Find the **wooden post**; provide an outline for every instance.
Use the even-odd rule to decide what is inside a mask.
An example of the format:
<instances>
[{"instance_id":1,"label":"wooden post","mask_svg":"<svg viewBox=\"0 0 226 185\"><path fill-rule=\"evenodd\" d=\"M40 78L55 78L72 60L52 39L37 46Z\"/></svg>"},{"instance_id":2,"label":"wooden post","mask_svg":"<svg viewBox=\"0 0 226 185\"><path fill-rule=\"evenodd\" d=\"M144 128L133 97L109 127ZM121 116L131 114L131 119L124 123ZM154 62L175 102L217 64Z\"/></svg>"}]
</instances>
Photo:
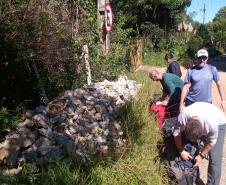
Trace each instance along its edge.
<instances>
[{"instance_id":1,"label":"wooden post","mask_svg":"<svg viewBox=\"0 0 226 185\"><path fill-rule=\"evenodd\" d=\"M105 41L106 39L105 46L105 50L106 54L109 52L110 48L110 32L106 32L106 37ZM109 3L109 0L105 0L105 4ZM105 21L106 21L106 20L105 19Z\"/></svg>"},{"instance_id":2,"label":"wooden post","mask_svg":"<svg viewBox=\"0 0 226 185\"><path fill-rule=\"evenodd\" d=\"M84 45L83 47L83 51L81 57L82 61L83 59L85 63L86 74L87 78L87 84L90 85L92 80L91 75L91 71L89 61L89 56L88 45Z\"/></svg>"},{"instance_id":3,"label":"wooden post","mask_svg":"<svg viewBox=\"0 0 226 185\"><path fill-rule=\"evenodd\" d=\"M105 49L106 54L109 52L110 48L110 32L107 32L106 36Z\"/></svg>"}]
</instances>

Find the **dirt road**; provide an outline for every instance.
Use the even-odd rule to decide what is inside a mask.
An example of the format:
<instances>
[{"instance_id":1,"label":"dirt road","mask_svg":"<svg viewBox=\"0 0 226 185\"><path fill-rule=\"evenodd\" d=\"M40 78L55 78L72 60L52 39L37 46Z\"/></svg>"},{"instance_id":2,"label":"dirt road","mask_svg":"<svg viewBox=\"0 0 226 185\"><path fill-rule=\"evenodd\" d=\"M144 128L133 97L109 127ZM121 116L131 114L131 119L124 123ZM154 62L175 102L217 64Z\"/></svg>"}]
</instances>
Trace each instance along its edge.
<instances>
[{"instance_id":1,"label":"dirt road","mask_svg":"<svg viewBox=\"0 0 226 185\"><path fill-rule=\"evenodd\" d=\"M209 63L210 64L216 66L219 71L220 78L222 83L223 88L226 98L226 55L218 57L217 57L210 60ZM220 185L226 185L226 143L226 136L225 139L223 151L222 174L221 177ZM201 164L200 169L200 174L201 178L206 185L207 179L207 171L208 161L206 160ZM216 86L214 82L213 84L212 90L213 96L213 103L218 106L220 107L221 103L221 100ZM150 71L148 70L154 69L158 69L164 71L165 71L165 68L158 68L146 65L143 65L139 67L139 70ZM182 67L181 66L182 74L182 79L184 79L184 77L187 71Z\"/></svg>"}]
</instances>

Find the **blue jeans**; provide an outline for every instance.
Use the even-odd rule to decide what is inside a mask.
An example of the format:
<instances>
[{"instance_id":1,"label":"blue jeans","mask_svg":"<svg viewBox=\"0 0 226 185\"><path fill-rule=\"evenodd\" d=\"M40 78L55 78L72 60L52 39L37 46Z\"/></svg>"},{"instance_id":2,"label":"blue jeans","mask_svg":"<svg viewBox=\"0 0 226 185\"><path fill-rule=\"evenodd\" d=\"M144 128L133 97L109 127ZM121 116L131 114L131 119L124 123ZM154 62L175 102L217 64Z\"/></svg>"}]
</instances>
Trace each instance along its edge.
<instances>
[{"instance_id":1,"label":"blue jeans","mask_svg":"<svg viewBox=\"0 0 226 185\"><path fill-rule=\"evenodd\" d=\"M218 135L217 142L213 148L209 153L209 157L208 174L208 180L207 185L219 185L220 181L221 173L221 167L223 152L224 137L225 137L226 124L222 125L219 125L218 131Z\"/></svg>"}]
</instances>

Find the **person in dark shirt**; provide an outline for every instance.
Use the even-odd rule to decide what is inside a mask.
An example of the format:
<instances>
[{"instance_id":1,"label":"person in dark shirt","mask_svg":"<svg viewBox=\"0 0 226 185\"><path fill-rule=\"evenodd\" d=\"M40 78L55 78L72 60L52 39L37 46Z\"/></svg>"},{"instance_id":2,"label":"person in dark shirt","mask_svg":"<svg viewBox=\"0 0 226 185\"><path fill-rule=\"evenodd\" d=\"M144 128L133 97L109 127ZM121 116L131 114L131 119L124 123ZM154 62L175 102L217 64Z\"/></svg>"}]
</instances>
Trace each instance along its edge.
<instances>
[{"instance_id":1,"label":"person in dark shirt","mask_svg":"<svg viewBox=\"0 0 226 185\"><path fill-rule=\"evenodd\" d=\"M169 73L164 73L158 70L153 70L149 72L149 77L154 81L159 81L161 84L163 88L163 91L162 100L156 103L156 105L159 105L166 106L167 110L167 111L170 115L168 116L172 117L177 116L179 112L179 106L181 91L182 88L184 83L183 82L177 75Z\"/></svg>"},{"instance_id":2,"label":"person in dark shirt","mask_svg":"<svg viewBox=\"0 0 226 185\"><path fill-rule=\"evenodd\" d=\"M180 77L182 76L181 69L180 71L180 66L173 58L173 54L171 53L167 53L165 56L165 60L167 61L168 65L167 71L165 72L170 73L171 73L176 75Z\"/></svg>"}]
</instances>

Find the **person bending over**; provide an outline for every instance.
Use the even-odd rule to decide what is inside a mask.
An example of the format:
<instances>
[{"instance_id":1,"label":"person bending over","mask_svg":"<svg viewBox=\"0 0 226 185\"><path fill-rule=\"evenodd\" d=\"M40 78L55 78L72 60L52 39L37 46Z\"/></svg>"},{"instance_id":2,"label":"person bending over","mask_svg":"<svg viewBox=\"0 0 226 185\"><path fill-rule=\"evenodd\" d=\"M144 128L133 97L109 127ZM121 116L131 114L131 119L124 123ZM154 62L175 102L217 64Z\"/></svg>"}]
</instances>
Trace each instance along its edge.
<instances>
[{"instance_id":1,"label":"person bending over","mask_svg":"<svg viewBox=\"0 0 226 185\"><path fill-rule=\"evenodd\" d=\"M178 117L178 121L175 127L173 134L176 146L180 155L183 160L189 160L193 158L189 153L184 150L183 149L181 135L183 131L188 139L193 142L200 140L204 142L204 146L201 150L199 154L194 158L195 166L199 166L202 161L207 154L209 155L208 174L208 180L207 185L219 185L221 173L221 168L223 148L224 139L225 135L226 123L226 118L223 112L219 108L212 104L204 102L196 102L189 106L185 107Z\"/></svg>"},{"instance_id":2,"label":"person bending over","mask_svg":"<svg viewBox=\"0 0 226 185\"><path fill-rule=\"evenodd\" d=\"M170 117L173 117L178 115L179 111L179 104L181 92L181 88L183 87L183 82L177 75L169 73L164 73L158 70L153 70L149 72L149 77L154 81L160 81L161 84L163 88L163 93L161 101L160 101L155 104L160 105L162 105L167 107L167 111L170 115Z\"/></svg>"}]
</instances>

